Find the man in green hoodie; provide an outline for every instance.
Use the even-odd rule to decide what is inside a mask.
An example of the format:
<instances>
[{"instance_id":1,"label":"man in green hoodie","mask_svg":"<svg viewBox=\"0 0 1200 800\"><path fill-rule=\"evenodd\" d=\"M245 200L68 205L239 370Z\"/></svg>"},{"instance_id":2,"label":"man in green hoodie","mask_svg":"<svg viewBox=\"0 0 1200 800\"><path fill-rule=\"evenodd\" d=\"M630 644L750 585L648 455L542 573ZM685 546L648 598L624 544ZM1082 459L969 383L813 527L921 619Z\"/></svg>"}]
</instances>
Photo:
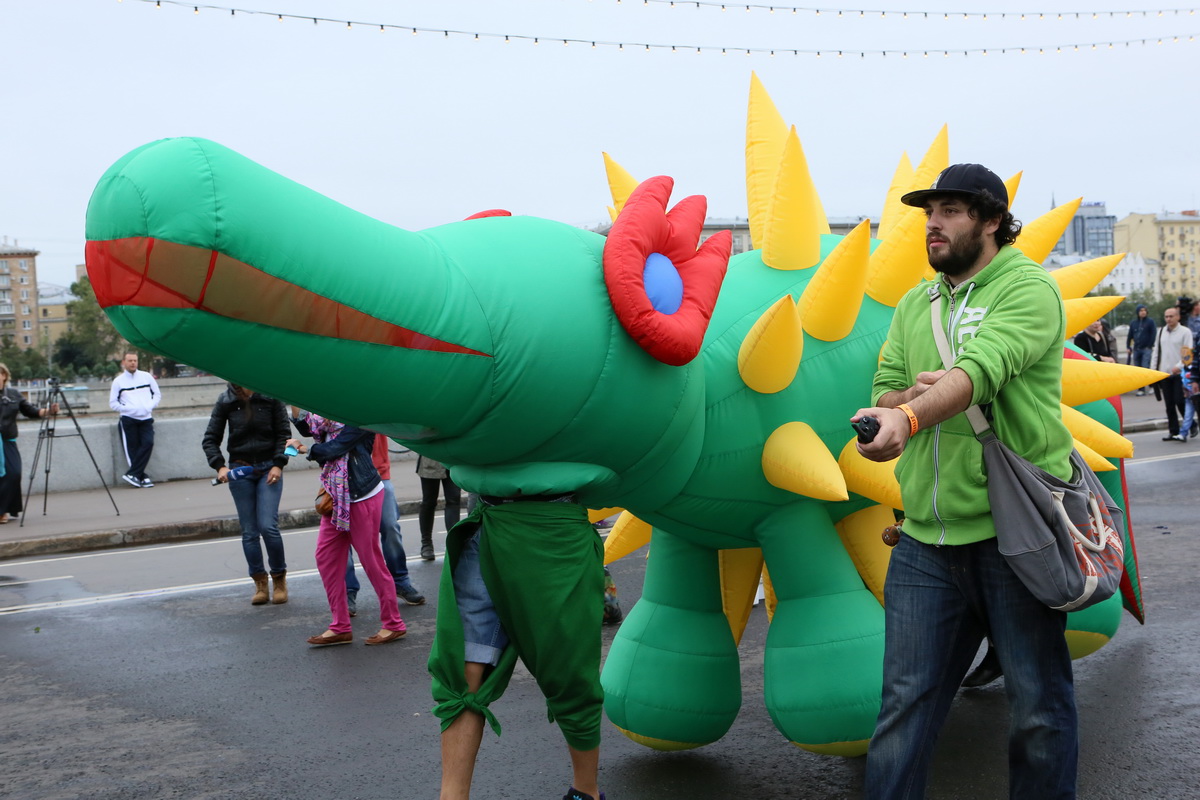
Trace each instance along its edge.
<instances>
[{"instance_id":1,"label":"man in green hoodie","mask_svg":"<svg viewBox=\"0 0 1200 800\"><path fill-rule=\"evenodd\" d=\"M892 553L885 589L886 627L883 702L867 760L866 795L870 798L923 798L934 744L957 689L985 636L990 636L1004 673L1011 714L1009 737L1010 796L1025 798L1075 798L1078 737L1071 662L1064 634L1066 615L1036 601L998 552L980 444L963 412L975 403L983 407L999 440L1049 473L1069 479L1072 438L1062 422L1060 408L1065 313L1057 286L1044 269L1011 245L1021 228L1009 212L1007 188L998 176L978 164L956 164L943 171L930 189L906 193L901 202L926 211L928 262L940 275L910 291L898 305L872 388L873 408L861 409L851 420L874 416L881 425L873 441L857 444L862 455L879 462L895 460L906 516L903 535ZM931 300L942 297L940 320L955 357L946 370L932 335Z\"/></svg>"}]
</instances>

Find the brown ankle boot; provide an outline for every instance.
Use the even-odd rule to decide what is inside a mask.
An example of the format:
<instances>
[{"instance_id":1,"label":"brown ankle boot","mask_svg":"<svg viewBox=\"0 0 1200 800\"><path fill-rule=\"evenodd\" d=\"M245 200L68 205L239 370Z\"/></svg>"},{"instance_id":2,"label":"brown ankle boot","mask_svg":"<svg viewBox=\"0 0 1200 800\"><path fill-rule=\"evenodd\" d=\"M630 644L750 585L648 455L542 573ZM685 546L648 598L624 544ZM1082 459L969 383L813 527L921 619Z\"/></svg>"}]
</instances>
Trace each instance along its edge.
<instances>
[{"instance_id":1,"label":"brown ankle boot","mask_svg":"<svg viewBox=\"0 0 1200 800\"><path fill-rule=\"evenodd\" d=\"M273 588L271 600L272 604L285 604L288 600L288 594L286 578L286 572L271 573Z\"/></svg>"},{"instance_id":2,"label":"brown ankle boot","mask_svg":"<svg viewBox=\"0 0 1200 800\"><path fill-rule=\"evenodd\" d=\"M268 603L268 575L265 573L261 573L251 576L255 584L255 593L251 601L252 605L260 605Z\"/></svg>"}]
</instances>

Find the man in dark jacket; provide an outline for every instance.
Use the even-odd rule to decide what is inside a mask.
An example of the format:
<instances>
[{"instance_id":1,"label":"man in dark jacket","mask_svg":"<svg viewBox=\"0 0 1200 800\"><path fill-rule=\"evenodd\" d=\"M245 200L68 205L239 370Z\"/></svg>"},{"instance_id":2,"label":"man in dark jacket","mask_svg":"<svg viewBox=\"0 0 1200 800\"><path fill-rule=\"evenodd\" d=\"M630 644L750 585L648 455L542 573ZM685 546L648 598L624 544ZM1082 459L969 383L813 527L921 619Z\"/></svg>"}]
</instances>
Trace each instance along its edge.
<instances>
[{"instance_id":1,"label":"man in dark jacket","mask_svg":"<svg viewBox=\"0 0 1200 800\"><path fill-rule=\"evenodd\" d=\"M1155 322L1148 314L1146 306L1139 304L1137 308L1136 315L1129 325L1127 337L1127 348L1130 355L1129 363L1135 366L1150 368L1151 353L1153 349L1157 330ZM1147 393L1143 387L1137 391L1137 396L1143 396Z\"/></svg>"}]
</instances>

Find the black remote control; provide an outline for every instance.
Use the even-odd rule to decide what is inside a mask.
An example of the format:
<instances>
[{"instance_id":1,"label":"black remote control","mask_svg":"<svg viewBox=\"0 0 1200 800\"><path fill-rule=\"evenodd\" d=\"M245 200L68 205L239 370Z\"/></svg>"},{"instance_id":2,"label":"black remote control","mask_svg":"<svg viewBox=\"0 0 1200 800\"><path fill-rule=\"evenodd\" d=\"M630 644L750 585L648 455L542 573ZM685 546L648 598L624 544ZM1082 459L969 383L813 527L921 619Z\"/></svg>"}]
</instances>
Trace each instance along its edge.
<instances>
[{"instance_id":1,"label":"black remote control","mask_svg":"<svg viewBox=\"0 0 1200 800\"><path fill-rule=\"evenodd\" d=\"M869 443L875 438L880 428L880 424L877 418L871 417L863 417L858 423L850 423L857 433L858 441L862 443Z\"/></svg>"}]
</instances>

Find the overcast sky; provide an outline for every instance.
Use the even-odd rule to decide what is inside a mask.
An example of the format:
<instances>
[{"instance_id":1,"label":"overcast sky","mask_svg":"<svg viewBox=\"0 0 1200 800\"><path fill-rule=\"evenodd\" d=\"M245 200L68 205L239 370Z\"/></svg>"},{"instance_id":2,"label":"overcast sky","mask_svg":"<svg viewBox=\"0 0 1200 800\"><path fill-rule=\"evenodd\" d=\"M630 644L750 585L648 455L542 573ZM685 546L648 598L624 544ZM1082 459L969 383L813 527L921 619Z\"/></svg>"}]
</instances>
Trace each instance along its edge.
<instances>
[{"instance_id":1,"label":"overcast sky","mask_svg":"<svg viewBox=\"0 0 1200 800\"><path fill-rule=\"evenodd\" d=\"M1003 177L1026 171L1014 212L1027 221L1073 197L1105 202L1112 215L1200 207L1196 78L1200 54L1200 12L1156 12L1171 5L1069 0L1041 6L1046 18L1013 14L1039 8L1035 3L841 2L821 12L757 8L649 0L237 0L185 6L128 0L0 0L0 75L4 111L0 134L0 234L39 251L40 280L67 285L83 257L84 214L92 188L105 169L127 151L158 138L184 135L210 138L368 215L414 231L495 207L588 227L606 221L609 199L601 155L605 150L639 179L662 173L676 178L676 195L705 194L714 217L745 217L744 148L745 110L751 71L757 72L787 122L796 125L828 215L877 217L900 154L919 159L943 123L949 124L951 160L985 162ZM334 18L328 23L228 12L232 8ZM1096 10L1148 10L1147 14L1091 17ZM968 56L921 55L926 50L972 50ZM1152 43L1108 48L1107 42L1144 38ZM781 52L822 49L822 57ZM777 49L776 57L744 49ZM859 15L859 7L889 12Z\"/></svg>"}]
</instances>

